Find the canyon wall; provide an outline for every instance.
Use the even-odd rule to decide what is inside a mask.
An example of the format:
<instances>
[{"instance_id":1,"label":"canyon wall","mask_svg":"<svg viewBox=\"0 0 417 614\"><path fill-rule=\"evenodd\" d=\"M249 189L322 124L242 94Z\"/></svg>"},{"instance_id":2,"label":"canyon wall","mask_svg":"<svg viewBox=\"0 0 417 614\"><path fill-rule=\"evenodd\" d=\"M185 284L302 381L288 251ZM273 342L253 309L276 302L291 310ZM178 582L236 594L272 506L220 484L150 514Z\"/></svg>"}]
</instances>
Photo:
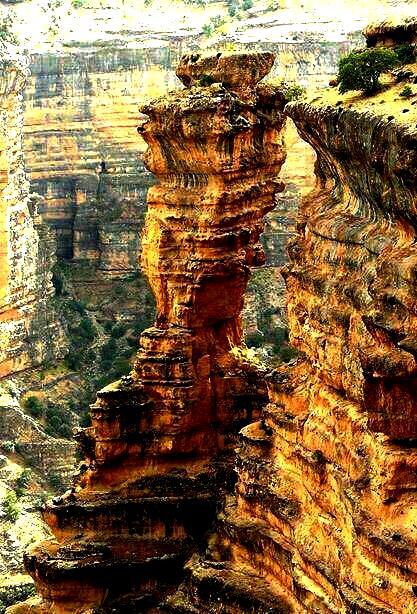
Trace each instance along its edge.
<instances>
[{"instance_id":1,"label":"canyon wall","mask_svg":"<svg viewBox=\"0 0 417 614\"><path fill-rule=\"evenodd\" d=\"M27 60L19 55L11 45L3 44L1 51L2 58L1 93L0 176L1 180L0 243L1 272L0 285L0 378L53 358L62 352L62 332L50 301L53 291L51 280L51 267L53 263L54 251L53 239L37 214L37 200L29 197L29 185L24 172L22 137L23 118L22 93L27 77Z\"/></svg>"},{"instance_id":2,"label":"canyon wall","mask_svg":"<svg viewBox=\"0 0 417 614\"><path fill-rule=\"evenodd\" d=\"M92 426L78 435L86 457L75 487L46 507L45 516L56 537L29 552L25 562L43 598L15 607L12 612L101 612L139 610L185 614L310 613L410 614L415 611L417 595L416 538L416 419L414 386L416 377L415 210L416 124L415 96L416 64L387 78L383 89L373 97L333 91L313 95L312 100L287 104L280 89L257 83L273 64L271 54L203 57L195 53L184 57L176 73L187 87L141 108L148 117L138 129L149 145L145 162L160 180L149 192L141 264L157 299L156 325L143 333L133 373L99 392L92 410ZM288 293L288 318L291 340L301 356L267 375L242 349L241 311L250 267L265 264L259 239L265 214L274 206L276 193L285 187L276 179L285 158L282 140L285 113L293 120L301 136L316 151L316 187L301 202L284 276ZM231 458L238 428L239 438L233 483ZM389 24L375 38L392 39ZM413 94L404 100L403 85L410 85Z\"/></svg>"},{"instance_id":3,"label":"canyon wall","mask_svg":"<svg viewBox=\"0 0 417 614\"><path fill-rule=\"evenodd\" d=\"M139 150L136 131L137 105L178 86L175 82L175 68L183 52L193 46L192 40L178 41L174 40L144 49L127 49L108 44L92 50L76 45L59 54L35 54L32 58L30 82L25 92L25 144L26 162L33 190L44 197L40 210L46 222L56 231L59 258L88 260L107 275L122 276L138 269L139 231L142 226L147 190L152 183L152 177L143 165L144 144ZM333 74L340 54L352 44L348 39L342 43L334 42L325 45L318 42L278 43L257 43L250 46L254 49L273 51L278 57L272 75L294 82L323 85ZM268 232L279 242L272 222ZM271 264L274 260L273 251L268 250ZM237 50L243 45L233 44Z\"/></svg>"},{"instance_id":4,"label":"canyon wall","mask_svg":"<svg viewBox=\"0 0 417 614\"><path fill-rule=\"evenodd\" d=\"M141 108L147 117L138 128L149 147L144 161L160 182L148 192L148 207L143 238L142 268L157 298L156 326L143 332L133 372L99 392L96 403L91 407L92 426L78 434L86 458L74 488L48 505L43 514L55 536L26 555L26 566L43 598L15 608L14 612L33 611L43 612L132 611L158 611L162 600L179 585L185 560L204 543L204 533L215 518L216 506L233 487L233 452L239 428L257 416L267 396L259 367L245 360L240 316L250 269L266 261L259 241L265 214L273 208L275 193L284 187L276 178L285 159L282 137L284 97L277 88L259 82L273 66L272 53L201 58L197 55L184 56L176 72L186 87Z\"/></svg>"},{"instance_id":5,"label":"canyon wall","mask_svg":"<svg viewBox=\"0 0 417 614\"><path fill-rule=\"evenodd\" d=\"M260 420L242 429L238 454L236 495L220 514L217 533L205 558L196 556L187 565L189 577L172 600L169 612L240 612L402 614L415 612L417 596L416 526L417 510L416 457L416 282L416 133L415 88L417 66L409 65L400 81L390 76L381 92L368 99L357 93L322 92L311 101L288 104L286 109L301 135L317 152L317 188L302 201L297 221L297 232L288 245L290 261L284 272L288 293L288 316L291 341L301 353L299 360L276 370L267 378L269 399ZM369 29L369 44L404 42L397 35L411 30L416 41L416 20L403 29L386 25ZM413 95L406 101L401 93L408 83Z\"/></svg>"}]
</instances>

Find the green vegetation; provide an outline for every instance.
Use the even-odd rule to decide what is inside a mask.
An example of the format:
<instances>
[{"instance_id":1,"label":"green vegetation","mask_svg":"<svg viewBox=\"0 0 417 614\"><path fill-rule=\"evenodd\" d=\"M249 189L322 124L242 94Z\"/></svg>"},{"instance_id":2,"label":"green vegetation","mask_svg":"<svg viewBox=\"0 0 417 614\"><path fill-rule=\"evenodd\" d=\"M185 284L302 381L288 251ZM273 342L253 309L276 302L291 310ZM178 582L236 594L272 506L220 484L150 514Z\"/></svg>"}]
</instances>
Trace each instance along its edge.
<instances>
[{"instance_id":1,"label":"green vegetation","mask_svg":"<svg viewBox=\"0 0 417 614\"><path fill-rule=\"evenodd\" d=\"M67 367L72 370L79 370L85 362L90 362L95 359L95 354L89 346L97 338L97 330L89 317L85 316L76 324L69 325L70 347L65 360Z\"/></svg>"},{"instance_id":2,"label":"green vegetation","mask_svg":"<svg viewBox=\"0 0 417 614\"><path fill-rule=\"evenodd\" d=\"M299 355L298 351L294 348L290 346L285 347L281 349L280 357L282 361L286 363L294 359Z\"/></svg>"},{"instance_id":3,"label":"green vegetation","mask_svg":"<svg viewBox=\"0 0 417 614\"><path fill-rule=\"evenodd\" d=\"M408 85L406 85L401 91L399 94L401 97L406 98L413 96L413 89Z\"/></svg>"},{"instance_id":4,"label":"green vegetation","mask_svg":"<svg viewBox=\"0 0 417 614\"><path fill-rule=\"evenodd\" d=\"M398 63L398 59L397 55L393 50L381 47L362 50L355 50L340 59L338 76L339 90L342 93L358 90L363 91L367 96L377 92L381 86L379 80L381 74L394 68Z\"/></svg>"},{"instance_id":5,"label":"green vegetation","mask_svg":"<svg viewBox=\"0 0 417 614\"><path fill-rule=\"evenodd\" d=\"M1 41L13 44L18 44L18 40L15 34L14 35L13 19L10 14L8 16L0 20L0 41Z\"/></svg>"},{"instance_id":6,"label":"green vegetation","mask_svg":"<svg viewBox=\"0 0 417 614\"><path fill-rule=\"evenodd\" d=\"M203 87L209 86L215 82L214 78L210 75L203 74L200 79L199 81L199 85Z\"/></svg>"},{"instance_id":7,"label":"green vegetation","mask_svg":"<svg viewBox=\"0 0 417 614\"><path fill-rule=\"evenodd\" d=\"M18 498L19 498L26 494L28 488L32 479L32 473L30 469L24 468L21 473L16 480L15 489L16 494Z\"/></svg>"},{"instance_id":8,"label":"green vegetation","mask_svg":"<svg viewBox=\"0 0 417 614\"><path fill-rule=\"evenodd\" d=\"M85 3L85 0L72 0L72 4L73 8L78 9L83 7Z\"/></svg>"},{"instance_id":9,"label":"green vegetation","mask_svg":"<svg viewBox=\"0 0 417 614\"><path fill-rule=\"evenodd\" d=\"M72 438L72 422L70 413L67 407L52 404L48 404L45 414L45 432L51 436L60 438L60 437L68 439Z\"/></svg>"},{"instance_id":10,"label":"green vegetation","mask_svg":"<svg viewBox=\"0 0 417 614\"><path fill-rule=\"evenodd\" d=\"M293 85L288 87L285 91L285 98L287 102L298 100L306 96L306 89L299 85L295 84Z\"/></svg>"},{"instance_id":11,"label":"green vegetation","mask_svg":"<svg viewBox=\"0 0 417 614\"><path fill-rule=\"evenodd\" d=\"M8 520L15 523L19 516L19 510L17 504L17 496L14 491L10 490L6 495L3 504L4 511Z\"/></svg>"},{"instance_id":12,"label":"green vegetation","mask_svg":"<svg viewBox=\"0 0 417 614\"><path fill-rule=\"evenodd\" d=\"M273 362L286 362L296 355L296 351L288 345L288 330L280 324L279 309L271 303L271 289L273 295L273 289L276 282L273 269L266 267L254 271L249 281L248 288L248 293L256 298L257 326L257 330L247 333L245 337L245 342L248 348L252 350L263 348L267 349Z\"/></svg>"},{"instance_id":13,"label":"green vegetation","mask_svg":"<svg viewBox=\"0 0 417 614\"><path fill-rule=\"evenodd\" d=\"M410 44L403 44L403 45L396 46L394 50L397 56L398 60L400 64L407 64L414 63L416 60L417 50L416 45Z\"/></svg>"},{"instance_id":14,"label":"green vegetation","mask_svg":"<svg viewBox=\"0 0 417 614\"><path fill-rule=\"evenodd\" d=\"M15 443L11 440L5 440L1 442L1 448L2 448L4 452L11 454L15 453Z\"/></svg>"},{"instance_id":15,"label":"green vegetation","mask_svg":"<svg viewBox=\"0 0 417 614\"><path fill-rule=\"evenodd\" d=\"M53 269L52 274L52 283L55 289L55 294L58 298L59 297L63 295L64 285L64 281L65 279L61 269L57 264Z\"/></svg>"},{"instance_id":16,"label":"green vegetation","mask_svg":"<svg viewBox=\"0 0 417 614\"><path fill-rule=\"evenodd\" d=\"M32 417L37 418L43 416L45 410L45 406L43 402L39 398L35 396L29 396L23 401L22 405L28 412Z\"/></svg>"},{"instance_id":17,"label":"green vegetation","mask_svg":"<svg viewBox=\"0 0 417 614\"><path fill-rule=\"evenodd\" d=\"M83 302L72 299L69 299L66 303L67 308L80 314L80 315L84 315L86 311L85 306Z\"/></svg>"},{"instance_id":18,"label":"green vegetation","mask_svg":"<svg viewBox=\"0 0 417 614\"><path fill-rule=\"evenodd\" d=\"M103 368L105 370L110 368L114 359L117 354L117 343L114 338L110 338L102 347L100 352L101 358L101 365Z\"/></svg>"},{"instance_id":19,"label":"green vegetation","mask_svg":"<svg viewBox=\"0 0 417 614\"><path fill-rule=\"evenodd\" d=\"M7 608L17 603L23 602L30 597L35 595L35 589L32 582L29 581L24 583L8 584L0 585L0 614L5 614Z\"/></svg>"},{"instance_id":20,"label":"green vegetation","mask_svg":"<svg viewBox=\"0 0 417 614\"><path fill-rule=\"evenodd\" d=\"M34 417L39 419L43 418L45 423L45 429L46 433L53 437L72 438L72 433L71 404L67 406L58 405L51 402L46 402L34 396L30 396L23 401L24 408Z\"/></svg>"},{"instance_id":21,"label":"green vegetation","mask_svg":"<svg viewBox=\"0 0 417 614\"><path fill-rule=\"evenodd\" d=\"M110 334L112 338L118 339L124 336L127 331L127 326L121 323L117 324L116 324L110 329Z\"/></svg>"}]
</instances>

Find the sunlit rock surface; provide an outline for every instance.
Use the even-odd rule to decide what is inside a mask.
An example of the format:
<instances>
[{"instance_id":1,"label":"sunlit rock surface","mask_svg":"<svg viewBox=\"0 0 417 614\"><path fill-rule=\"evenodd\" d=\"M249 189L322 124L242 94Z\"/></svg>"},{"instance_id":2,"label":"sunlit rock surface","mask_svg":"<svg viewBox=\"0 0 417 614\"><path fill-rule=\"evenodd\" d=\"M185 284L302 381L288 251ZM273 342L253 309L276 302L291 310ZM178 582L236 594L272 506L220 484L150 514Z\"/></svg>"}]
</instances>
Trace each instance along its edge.
<instances>
[{"instance_id":1,"label":"sunlit rock surface","mask_svg":"<svg viewBox=\"0 0 417 614\"><path fill-rule=\"evenodd\" d=\"M290 261L285 273L288 296L288 316L291 341L304 355L296 363L278 369L268 377L269 402L260 421L243 428L237 458L238 481L235 496L219 517L219 527L205 558L194 557L187 565L189 577L171 601L171 612L294 612L400 614L415 612L417 596L416 523L417 514L416 473L416 294L414 281L416 262L416 110L397 95L404 85L392 79L376 97L366 99L358 94L322 94L310 103L292 103L285 108L302 136L317 151L317 188L301 202L297 223L297 233L288 246ZM374 30L372 44L395 39L390 25ZM413 84L415 65L410 65L408 78Z\"/></svg>"},{"instance_id":2,"label":"sunlit rock surface","mask_svg":"<svg viewBox=\"0 0 417 614\"><path fill-rule=\"evenodd\" d=\"M89 612L101 605L100 611L121 611L128 606L143 611L158 611L161 600L181 582L184 563L203 541L203 535L215 517L216 506L233 487L233 450L238 429L257 416L267 396L260 368L245 359L240 318L250 267L262 265L265 257L259 240L265 214L273 208L275 193L284 188L277 178L285 157L282 136L284 98L277 88L257 82L273 67L273 54L242 54L225 60L227 73L234 81L229 90L221 57L209 60L216 65L211 86L205 83L205 60L195 56L183 58L178 71L183 81L192 72L195 85L160 98L141 108L146 115L138 129L149 146L145 162L160 182L148 192L148 208L143 235L142 267L157 298L156 326L143 332L133 374L100 391L92 411L92 426L79 435L85 458L74 490L49 504L44 515L57 540L47 542L26 556L26 566L43 598L37 612ZM30 611L30 604L16 607L15 612ZM252 74L252 89L246 86Z\"/></svg>"},{"instance_id":3,"label":"sunlit rock surface","mask_svg":"<svg viewBox=\"0 0 417 614\"><path fill-rule=\"evenodd\" d=\"M22 93L27 77L27 59L19 54L13 45L2 43L0 47L1 76L0 81L0 258L0 377L38 364L59 354L62 349L62 332L50 303L50 299L53 292L50 271L53 261L53 244L36 211L36 200L29 198L29 187L24 171L22 141L23 118L22 111Z\"/></svg>"}]
</instances>

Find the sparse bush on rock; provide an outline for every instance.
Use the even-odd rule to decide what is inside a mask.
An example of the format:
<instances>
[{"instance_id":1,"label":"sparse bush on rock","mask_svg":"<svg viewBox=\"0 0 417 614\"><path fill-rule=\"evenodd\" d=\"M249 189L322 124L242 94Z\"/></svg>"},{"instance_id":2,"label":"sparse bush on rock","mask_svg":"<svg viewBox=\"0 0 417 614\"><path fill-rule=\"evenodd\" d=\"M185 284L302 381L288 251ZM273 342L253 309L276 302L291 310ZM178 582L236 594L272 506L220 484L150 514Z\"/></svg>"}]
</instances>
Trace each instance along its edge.
<instances>
[{"instance_id":1,"label":"sparse bush on rock","mask_svg":"<svg viewBox=\"0 0 417 614\"><path fill-rule=\"evenodd\" d=\"M362 50L355 50L340 59L338 76L339 90L342 93L358 90L370 95L377 92L381 88L379 79L382 73L386 72L394 68L398 61L397 54L391 49L379 47Z\"/></svg>"}]
</instances>

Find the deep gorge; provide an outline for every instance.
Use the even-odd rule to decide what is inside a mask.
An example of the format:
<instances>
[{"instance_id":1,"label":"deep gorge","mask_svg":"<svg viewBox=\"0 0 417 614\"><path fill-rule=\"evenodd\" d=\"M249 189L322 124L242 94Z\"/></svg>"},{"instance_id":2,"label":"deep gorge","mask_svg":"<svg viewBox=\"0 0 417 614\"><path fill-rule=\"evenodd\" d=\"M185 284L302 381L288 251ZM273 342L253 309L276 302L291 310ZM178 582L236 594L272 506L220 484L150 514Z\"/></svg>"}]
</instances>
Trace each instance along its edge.
<instances>
[{"instance_id":1,"label":"deep gorge","mask_svg":"<svg viewBox=\"0 0 417 614\"><path fill-rule=\"evenodd\" d=\"M372 100L339 93L334 87L289 104L284 83L261 81L274 65L268 44L254 52L183 55L177 42L168 56L162 52L85 54L34 57L25 103L25 159L37 196L30 196L23 174L21 93L27 75L23 56L5 64L4 135L2 159L3 210L13 213L2 234L2 255L15 270L3 269L2 441L5 493L23 492L20 526L34 513L24 487L40 495L45 486L60 491L70 484L75 452L69 429L82 423L77 439L82 459L74 485L45 505L42 516L54 534L26 553L25 563L39 594L9 612L385 612L414 612L414 376L414 157L413 101L402 98L402 90L415 79L414 66L396 75ZM415 21L405 27L387 24L366 30L369 45L391 45L415 39ZM134 96L134 83L143 84L144 65L150 74L147 88L163 98ZM10 532L13 504L9 499L5 529ZM174 84L171 60L185 88ZM18 473L23 458L34 473ZM278 45L278 74L284 48Z\"/></svg>"}]
</instances>

